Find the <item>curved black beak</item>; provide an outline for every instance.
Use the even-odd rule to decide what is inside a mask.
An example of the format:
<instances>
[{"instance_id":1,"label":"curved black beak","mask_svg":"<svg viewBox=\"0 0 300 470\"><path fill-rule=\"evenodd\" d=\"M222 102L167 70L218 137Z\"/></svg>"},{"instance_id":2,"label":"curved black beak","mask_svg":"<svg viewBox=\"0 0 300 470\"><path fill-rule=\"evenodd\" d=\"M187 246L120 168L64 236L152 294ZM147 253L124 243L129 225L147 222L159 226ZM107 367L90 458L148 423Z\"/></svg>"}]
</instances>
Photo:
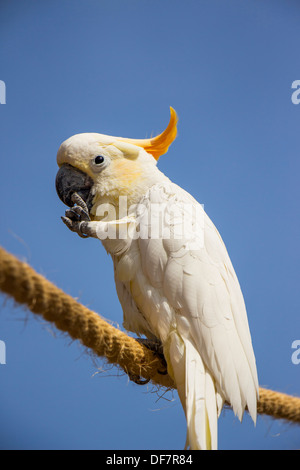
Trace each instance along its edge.
<instances>
[{"instance_id":1,"label":"curved black beak","mask_svg":"<svg viewBox=\"0 0 300 470\"><path fill-rule=\"evenodd\" d=\"M90 212L92 205L93 194L91 190L94 184L93 180L86 174L68 164L63 164L60 168L57 174L56 179L56 190L59 197L63 203L70 207L74 207L74 202L72 199L72 195L76 193L84 200Z\"/></svg>"}]
</instances>

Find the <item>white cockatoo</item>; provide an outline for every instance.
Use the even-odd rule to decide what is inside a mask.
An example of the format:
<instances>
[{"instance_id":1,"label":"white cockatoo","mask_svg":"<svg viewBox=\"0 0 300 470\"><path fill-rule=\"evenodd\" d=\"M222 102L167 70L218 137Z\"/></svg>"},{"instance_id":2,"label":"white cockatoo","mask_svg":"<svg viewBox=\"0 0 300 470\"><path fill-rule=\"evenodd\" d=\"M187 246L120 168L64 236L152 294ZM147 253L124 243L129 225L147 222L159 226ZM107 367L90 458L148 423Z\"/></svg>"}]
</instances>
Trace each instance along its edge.
<instances>
[{"instance_id":1,"label":"white cockatoo","mask_svg":"<svg viewBox=\"0 0 300 470\"><path fill-rule=\"evenodd\" d=\"M163 133L153 138L136 140L93 133L76 134L62 143L57 153L58 172L55 185L59 196L69 208L63 220L67 226L81 236L99 238L112 258L117 292L123 311L125 329L161 342L169 374L175 382L187 421L186 449L217 449L217 421L225 401L229 403L240 421L246 407L255 423L257 414L258 383L256 366L243 296L232 264L220 235L200 204L191 195L168 179L157 167L159 156L166 153L177 133L177 116L172 107L169 125Z\"/></svg>"}]
</instances>

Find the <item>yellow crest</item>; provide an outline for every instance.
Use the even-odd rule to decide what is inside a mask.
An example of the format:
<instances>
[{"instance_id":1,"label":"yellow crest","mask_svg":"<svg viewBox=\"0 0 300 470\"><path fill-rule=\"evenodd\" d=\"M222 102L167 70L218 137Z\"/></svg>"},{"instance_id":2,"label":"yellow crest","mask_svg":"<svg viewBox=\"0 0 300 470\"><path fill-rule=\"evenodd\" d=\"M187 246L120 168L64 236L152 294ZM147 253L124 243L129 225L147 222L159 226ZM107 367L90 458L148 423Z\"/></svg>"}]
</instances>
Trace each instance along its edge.
<instances>
[{"instance_id":1,"label":"yellow crest","mask_svg":"<svg viewBox=\"0 0 300 470\"><path fill-rule=\"evenodd\" d=\"M155 137L148 139L142 139L118 138L118 140L132 144L143 148L146 152L150 153L158 161L159 157L167 152L169 147L176 137L177 133L177 122L178 120L176 112L171 106L170 108L170 120L168 125L166 129L159 135Z\"/></svg>"}]
</instances>

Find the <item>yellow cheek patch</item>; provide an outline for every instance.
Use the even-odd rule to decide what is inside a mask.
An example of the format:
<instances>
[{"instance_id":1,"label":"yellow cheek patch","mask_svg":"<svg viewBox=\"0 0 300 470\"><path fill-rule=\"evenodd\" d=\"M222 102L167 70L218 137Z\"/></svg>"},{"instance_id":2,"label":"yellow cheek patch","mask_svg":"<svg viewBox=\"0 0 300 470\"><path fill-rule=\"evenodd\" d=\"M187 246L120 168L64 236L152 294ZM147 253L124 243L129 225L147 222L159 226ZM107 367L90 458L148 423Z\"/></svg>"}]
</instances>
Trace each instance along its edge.
<instances>
[{"instance_id":1,"label":"yellow cheek patch","mask_svg":"<svg viewBox=\"0 0 300 470\"><path fill-rule=\"evenodd\" d=\"M118 182L121 187L126 189L131 187L132 184L136 182L137 179L141 177L142 173L140 166L136 161L132 161L125 159L115 160L112 164L112 173Z\"/></svg>"}]
</instances>

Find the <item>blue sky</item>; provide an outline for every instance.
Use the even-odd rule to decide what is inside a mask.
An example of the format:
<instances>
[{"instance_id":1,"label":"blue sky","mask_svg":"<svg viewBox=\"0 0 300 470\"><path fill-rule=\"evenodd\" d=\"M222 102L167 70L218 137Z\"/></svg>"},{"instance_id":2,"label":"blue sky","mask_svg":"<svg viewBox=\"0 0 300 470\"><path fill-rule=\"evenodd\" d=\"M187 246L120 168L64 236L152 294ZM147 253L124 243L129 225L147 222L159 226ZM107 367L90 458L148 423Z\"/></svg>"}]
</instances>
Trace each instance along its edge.
<instances>
[{"instance_id":1,"label":"blue sky","mask_svg":"<svg viewBox=\"0 0 300 470\"><path fill-rule=\"evenodd\" d=\"M169 106L174 106L179 116L178 136L167 154L160 159L159 168L202 203L222 235L239 278L246 302L261 386L300 396L300 366L292 363L292 342L300 339L299 304L299 149L300 106L292 103L292 81L300 79L298 44L300 11L299 1L270 1L164 0L100 0L2 1L0 7L0 79L6 83L6 104L0 105L1 211L0 244L81 302L116 324L122 325L122 312L115 291L111 261L98 240L83 240L67 230L60 218L65 209L55 192L56 154L61 141L76 133L89 131L142 139L162 131L169 120ZM103 361L93 359L79 344L1 296L0 339L6 343L7 365L0 365L0 447L7 449L182 449L185 441L185 419L176 392L161 397L152 386L142 388L132 383L115 368L108 369ZM240 425L230 410L224 410L219 421L219 449L299 449L300 428L260 416L255 428L247 415Z\"/></svg>"}]
</instances>

